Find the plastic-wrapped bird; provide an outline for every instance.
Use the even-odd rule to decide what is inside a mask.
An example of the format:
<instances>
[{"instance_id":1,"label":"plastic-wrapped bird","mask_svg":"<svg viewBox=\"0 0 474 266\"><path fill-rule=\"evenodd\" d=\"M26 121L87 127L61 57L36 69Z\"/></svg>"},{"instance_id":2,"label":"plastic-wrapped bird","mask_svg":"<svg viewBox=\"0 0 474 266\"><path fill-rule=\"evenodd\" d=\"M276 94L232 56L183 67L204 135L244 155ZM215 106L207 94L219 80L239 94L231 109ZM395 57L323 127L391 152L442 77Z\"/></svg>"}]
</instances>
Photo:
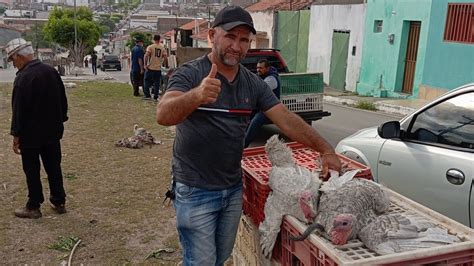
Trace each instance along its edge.
<instances>
[{"instance_id":1,"label":"plastic-wrapped bird","mask_svg":"<svg viewBox=\"0 0 474 266\"><path fill-rule=\"evenodd\" d=\"M312 223L316 213L316 207L318 203L318 191L321 184L318 174L296 164L289 147L278 139L278 135L274 135L266 143L265 148L268 158L272 164L272 168L269 174L268 186L272 189L267 199L264 209L265 219L259 227L260 235L260 242L263 254L267 256L272 252L275 241L280 230L280 226L284 215L289 214L306 223Z\"/></svg>"}]
</instances>

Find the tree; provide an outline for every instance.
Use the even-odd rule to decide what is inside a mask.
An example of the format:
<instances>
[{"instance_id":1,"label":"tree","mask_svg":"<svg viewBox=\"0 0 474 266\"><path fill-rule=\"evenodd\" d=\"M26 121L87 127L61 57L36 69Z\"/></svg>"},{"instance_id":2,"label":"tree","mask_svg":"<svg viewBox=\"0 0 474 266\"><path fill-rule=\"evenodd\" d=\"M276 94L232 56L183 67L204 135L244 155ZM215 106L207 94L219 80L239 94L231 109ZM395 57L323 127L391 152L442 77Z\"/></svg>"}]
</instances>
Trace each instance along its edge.
<instances>
[{"instance_id":1,"label":"tree","mask_svg":"<svg viewBox=\"0 0 474 266\"><path fill-rule=\"evenodd\" d=\"M30 29L32 30L26 31L23 35L24 39L31 42L33 45L34 49L39 48L51 48L51 43L45 39L44 33L43 30L44 26L40 24L36 24Z\"/></svg>"},{"instance_id":2,"label":"tree","mask_svg":"<svg viewBox=\"0 0 474 266\"><path fill-rule=\"evenodd\" d=\"M104 17L100 16L102 17L99 17L98 22L99 25L102 30L101 34L102 33L107 33L115 30L115 22L112 20L111 20L109 16Z\"/></svg>"},{"instance_id":3,"label":"tree","mask_svg":"<svg viewBox=\"0 0 474 266\"><path fill-rule=\"evenodd\" d=\"M76 12L77 22L76 20L77 28L77 50L75 49L74 22L74 9L59 9L55 8L50 14L48 21L45 25L44 30L44 34L47 40L54 42L70 50L71 54L74 59L76 66L81 66L86 51L95 46L100 38L101 30L97 23L93 21L93 16L91 11L85 7L79 7Z\"/></svg>"},{"instance_id":4,"label":"tree","mask_svg":"<svg viewBox=\"0 0 474 266\"><path fill-rule=\"evenodd\" d=\"M137 38L142 38L140 39L144 40L144 47L146 47L151 44L152 44L151 37L152 39L151 33L136 32L132 32L128 35L130 35L130 39L128 40L126 44L130 49L131 50L135 46L135 42L134 39Z\"/></svg>"}]
</instances>

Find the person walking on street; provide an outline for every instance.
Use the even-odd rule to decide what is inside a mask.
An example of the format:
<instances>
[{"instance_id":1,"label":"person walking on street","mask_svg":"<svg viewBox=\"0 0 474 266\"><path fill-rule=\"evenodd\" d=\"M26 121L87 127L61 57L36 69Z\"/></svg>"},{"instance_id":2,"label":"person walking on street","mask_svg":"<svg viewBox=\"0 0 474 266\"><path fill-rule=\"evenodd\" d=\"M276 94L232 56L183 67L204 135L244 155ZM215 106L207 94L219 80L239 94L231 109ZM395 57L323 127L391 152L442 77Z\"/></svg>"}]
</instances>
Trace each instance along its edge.
<instances>
[{"instance_id":1,"label":"person walking on street","mask_svg":"<svg viewBox=\"0 0 474 266\"><path fill-rule=\"evenodd\" d=\"M13 86L12 101L11 135L13 135L13 151L21 156L23 168L26 178L28 190L28 200L25 207L15 210L14 215L21 218L40 218L42 214L39 208L44 201L40 176L40 157L47 175L50 191L50 201L52 209L57 213L61 214L66 212L65 203L66 194L63 185L63 179L61 167L61 149L60 140L63 136L64 128L63 123L68 120L67 112L68 106L64 85L58 72L52 67L33 58L34 52L30 43L18 37L6 44L7 57L18 70Z\"/></svg>"},{"instance_id":2,"label":"person walking on street","mask_svg":"<svg viewBox=\"0 0 474 266\"><path fill-rule=\"evenodd\" d=\"M85 57L84 62L84 67L87 68L88 68L88 63L89 61L87 57Z\"/></svg>"},{"instance_id":3,"label":"person walking on street","mask_svg":"<svg viewBox=\"0 0 474 266\"><path fill-rule=\"evenodd\" d=\"M136 44L132 50L131 51L131 74L133 90L133 95L136 96L140 96L139 91L139 86L143 87L144 61L143 40L138 37L134 39Z\"/></svg>"},{"instance_id":4,"label":"person walking on street","mask_svg":"<svg viewBox=\"0 0 474 266\"><path fill-rule=\"evenodd\" d=\"M93 51L92 55L91 56L91 63L92 71L94 75L97 75L97 57L98 59L96 52L97 51Z\"/></svg>"},{"instance_id":5,"label":"person walking on street","mask_svg":"<svg viewBox=\"0 0 474 266\"><path fill-rule=\"evenodd\" d=\"M328 175L328 169L340 171L341 164L333 148L311 127L298 116L292 113L282 104L264 81L240 64L250 47L251 34L256 34L250 14L239 6L227 6L218 13L208 34L212 47L210 54L201 57L185 64L175 71L170 79L167 90L157 106L156 119L159 125L176 125L176 135L173 146L172 169L174 198L173 203L176 212L177 226L180 242L183 248L183 265L222 265L232 253L242 209L242 182L241 163L246 129L249 123L252 110L260 110L281 129L285 135L320 152L322 158L323 176Z\"/></svg>"},{"instance_id":6,"label":"person walking on street","mask_svg":"<svg viewBox=\"0 0 474 266\"><path fill-rule=\"evenodd\" d=\"M161 77L161 68L162 64L167 65L167 53L165 48L160 42L160 35L154 35L154 43L150 45L146 48L145 59L144 57L145 64L144 69L145 67L144 85L143 89L144 95L144 99L151 99L150 91L149 89L152 84L153 86L153 97L155 101L158 100Z\"/></svg>"},{"instance_id":7,"label":"person walking on street","mask_svg":"<svg viewBox=\"0 0 474 266\"><path fill-rule=\"evenodd\" d=\"M280 99L281 89L280 80L276 68L272 67L267 59L261 59L257 64L257 73L272 90L279 100ZM252 119L248 128L245 135L245 141L244 148L248 147L255 137L262 126L271 122L264 114L263 112L257 112Z\"/></svg>"}]
</instances>

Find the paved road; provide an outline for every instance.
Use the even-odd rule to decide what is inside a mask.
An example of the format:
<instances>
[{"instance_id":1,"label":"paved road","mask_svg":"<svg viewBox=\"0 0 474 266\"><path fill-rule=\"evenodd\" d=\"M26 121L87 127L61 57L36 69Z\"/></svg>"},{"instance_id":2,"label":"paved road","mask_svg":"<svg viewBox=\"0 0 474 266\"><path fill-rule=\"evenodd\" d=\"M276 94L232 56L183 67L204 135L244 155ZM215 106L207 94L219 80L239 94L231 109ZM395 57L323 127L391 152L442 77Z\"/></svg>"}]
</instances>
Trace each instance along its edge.
<instances>
[{"instance_id":1,"label":"paved road","mask_svg":"<svg viewBox=\"0 0 474 266\"><path fill-rule=\"evenodd\" d=\"M402 117L381 112L373 112L334 104L324 103L324 109L331 112L331 116L324 118L313 123L313 127L317 129L320 134L334 147L335 147L340 140L366 127L377 126L384 122L389 121L398 120ZM264 129L257 137L255 141L250 146L257 146L264 145L266 139L268 139L271 135L279 133L279 131L277 127L273 125L266 125Z\"/></svg>"},{"instance_id":2,"label":"paved road","mask_svg":"<svg viewBox=\"0 0 474 266\"><path fill-rule=\"evenodd\" d=\"M122 69L121 71L109 70L108 69L105 73L109 76L113 78L119 82L127 83L130 82L130 74L129 69ZM98 71L100 71L99 69Z\"/></svg>"}]
</instances>

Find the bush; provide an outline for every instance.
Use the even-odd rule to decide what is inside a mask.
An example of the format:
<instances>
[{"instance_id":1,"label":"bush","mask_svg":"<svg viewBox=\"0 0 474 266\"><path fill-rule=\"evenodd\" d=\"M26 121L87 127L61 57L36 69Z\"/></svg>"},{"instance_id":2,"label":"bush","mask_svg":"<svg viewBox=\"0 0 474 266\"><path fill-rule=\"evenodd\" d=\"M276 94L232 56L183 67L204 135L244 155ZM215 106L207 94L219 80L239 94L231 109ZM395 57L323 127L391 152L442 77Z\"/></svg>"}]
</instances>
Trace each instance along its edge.
<instances>
[{"instance_id":1,"label":"bush","mask_svg":"<svg viewBox=\"0 0 474 266\"><path fill-rule=\"evenodd\" d=\"M375 105L373 104L375 103L364 101L359 101L356 105L355 107L361 109L373 111L376 111L377 109Z\"/></svg>"}]
</instances>

